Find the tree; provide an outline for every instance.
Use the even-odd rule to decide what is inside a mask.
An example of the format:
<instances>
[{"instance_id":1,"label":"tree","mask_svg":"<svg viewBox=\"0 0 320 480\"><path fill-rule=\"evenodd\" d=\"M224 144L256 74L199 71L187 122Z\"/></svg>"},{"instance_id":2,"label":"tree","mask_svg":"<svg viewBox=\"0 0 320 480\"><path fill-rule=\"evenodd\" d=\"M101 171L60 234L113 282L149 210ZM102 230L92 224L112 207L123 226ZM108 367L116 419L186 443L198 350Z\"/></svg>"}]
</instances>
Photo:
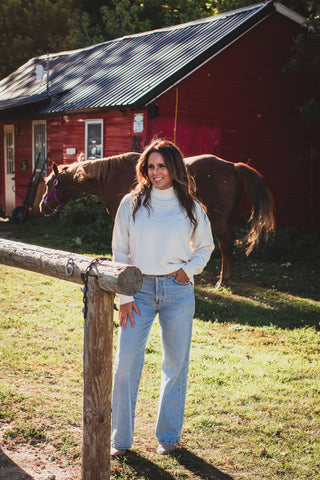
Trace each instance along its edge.
<instances>
[{"instance_id":1,"label":"tree","mask_svg":"<svg viewBox=\"0 0 320 480\"><path fill-rule=\"evenodd\" d=\"M320 4L318 0L283 0L283 3L289 8L299 13L306 18L306 22L302 25L301 32L294 40L292 50L292 56L285 66L284 70L289 72L298 70L303 72L306 77L309 78L310 89L309 90L312 94L307 95L304 101L296 106L302 118L308 123L320 120L320 94L319 90L320 80Z\"/></svg>"},{"instance_id":2,"label":"tree","mask_svg":"<svg viewBox=\"0 0 320 480\"><path fill-rule=\"evenodd\" d=\"M32 57L48 53L64 50L72 49L76 46L80 12L75 6L75 0L2 0L0 6L0 77L4 77L20 66Z\"/></svg>"},{"instance_id":3,"label":"tree","mask_svg":"<svg viewBox=\"0 0 320 480\"><path fill-rule=\"evenodd\" d=\"M254 4L253 0L93 0L81 0L81 18L78 37L78 46L81 47L127 35L183 23ZM298 13L306 17L319 14L318 0L283 0L284 4Z\"/></svg>"},{"instance_id":4,"label":"tree","mask_svg":"<svg viewBox=\"0 0 320 480\"><path fill-rule=\"evenodd\" d=\"M301 70L309 80L310 87L309 94L302 103L297 106L302 118L308 123L320 120L320 93L319 89L320 81L320 16L310 17L306 22L300 34L295 38L292 50L293 55L285 67L285 71Z\"/></svg>"},{"instance_id":5,"label":"tree","mask_svg":"<svg viewBox=\"0 0 320 480\"><path fill-rule=\"evenodd\" d=\"M105 0L104 2L98 1L97 5L100 15L92 10L92 5L88 4L87 0L83 0L82 5L83 9L82 13L79 40L81 46L89 45L100 41L113 39L123 36L173 25L190 21L216 14L216 1L197 0ZM251 0L246 0L248 4Z\"/></svg>"},{"instance_id":6,"label":"tree","mask_svg":"<svg viewBox=\"0 0 320 480\"><path fill-rule=\"evenodd\" d=\"M282 3L289 8L305 17L306 18L311 18L320 15L320 4L318 0L282 0L281 4Z\"/></svg>"}]
</instances>

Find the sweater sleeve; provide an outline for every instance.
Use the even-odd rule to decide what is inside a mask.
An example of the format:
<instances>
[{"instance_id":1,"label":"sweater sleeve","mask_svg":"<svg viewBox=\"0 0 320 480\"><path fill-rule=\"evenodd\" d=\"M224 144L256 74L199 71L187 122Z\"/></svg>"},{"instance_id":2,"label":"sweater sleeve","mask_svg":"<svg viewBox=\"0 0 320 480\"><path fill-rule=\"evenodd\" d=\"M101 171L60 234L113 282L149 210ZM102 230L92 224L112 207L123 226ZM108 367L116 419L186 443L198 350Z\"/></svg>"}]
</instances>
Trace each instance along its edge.
<instances>
[{"instance_id":1,"label":"sweater sleeve","mask_svg":"<svg viewBox=\"0 0 320 480\"><path fill-rule=\"evenodd\" d=\"M210 259L211 254L214 249L214 244L210 222L202 206L196 201L196 210L197 226L191 238L192 258L182 267L190 280L195 275L200 274Z\"/></svg>"},{"instance_id":2,"label":"sweater sleeve","mask_svg":"<svg viewBox=\"0 0 320 480\"><path fill-rule=\"evenodd\" d=\"M131 195L126 195L122 200L120 204L116 215L113 232L112 243L113 261L116 262L126 264L131 264L129 245L130 235L129 231L131 210ZM135 300L132 296L128 296L121 294L117 294L120 304L121 305Z\"/></svg>"}]
</instances>

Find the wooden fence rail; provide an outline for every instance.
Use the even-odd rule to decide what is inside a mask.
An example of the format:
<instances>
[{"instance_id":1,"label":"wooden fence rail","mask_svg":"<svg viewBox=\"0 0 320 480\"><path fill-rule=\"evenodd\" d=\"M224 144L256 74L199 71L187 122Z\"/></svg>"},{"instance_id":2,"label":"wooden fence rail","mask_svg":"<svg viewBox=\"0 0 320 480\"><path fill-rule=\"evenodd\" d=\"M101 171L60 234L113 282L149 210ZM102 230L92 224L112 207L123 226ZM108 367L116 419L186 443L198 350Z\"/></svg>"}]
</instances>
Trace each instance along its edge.
<instances>
[{"instance_id":1,"label":"wooden fence rail","mask_svg":"<svg viewBox=\"0 0 320 480\"><path fill-rule=\"evenodd\" d=\"M68 281L83 284L86 278L86 310L84 330L83 377L83 428L82 451L82 480L108 480L110 476L110 454L112 371L113 319L114 293L122 293L126 295L132 295L140 290L142 283L142 275L139 269L133 266L125 265L102 260L98 262L94 258L60 250L55 250L2 239L0 239L0 263Z\"/></svg>"}]
</instances>

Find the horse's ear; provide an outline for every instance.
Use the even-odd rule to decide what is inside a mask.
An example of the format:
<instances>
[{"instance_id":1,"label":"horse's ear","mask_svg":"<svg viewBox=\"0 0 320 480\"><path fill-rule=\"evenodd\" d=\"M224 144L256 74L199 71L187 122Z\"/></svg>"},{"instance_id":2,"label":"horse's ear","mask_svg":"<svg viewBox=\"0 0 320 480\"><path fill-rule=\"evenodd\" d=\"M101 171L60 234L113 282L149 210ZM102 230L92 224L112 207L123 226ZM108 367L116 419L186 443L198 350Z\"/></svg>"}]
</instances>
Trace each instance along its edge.
<instances>
[{"instance_id":1,"label":"horse's ear","mask_svg":"<svg viewBox=\"0 0 320 480\"><path fill-rule=\"evenodd\" d=\"M53 166L53 170L56 176L57 174L58 176L58 168L56 164L57 163L53 163L52 168Z\"/></svg>"}]
</instances>

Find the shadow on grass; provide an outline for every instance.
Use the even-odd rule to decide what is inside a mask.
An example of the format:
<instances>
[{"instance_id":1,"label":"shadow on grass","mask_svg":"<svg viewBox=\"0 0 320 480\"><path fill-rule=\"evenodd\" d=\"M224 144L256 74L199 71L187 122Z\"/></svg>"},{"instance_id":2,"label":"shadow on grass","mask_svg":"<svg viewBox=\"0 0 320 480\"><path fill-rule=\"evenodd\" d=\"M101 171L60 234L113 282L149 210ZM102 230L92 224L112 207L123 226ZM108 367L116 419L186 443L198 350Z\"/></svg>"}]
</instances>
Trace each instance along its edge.
<instances>
[{"instance_id":1,"label":"shadow on grass","mask_svg":"<svg viewBox=\"0 0 320 480\"><path fill-rule=\"evenodd\" d=\"M184 448L180 448L176 450L175 456L177 460L184 468L197 475L197 478L207 480L233 480L233 477L229 476L229 475L222 472L218 469L208 463L200 457L196 455Z\"/></svg>"},{"instance_id":2,"label":"shadow on grass","mask_svg":"<svg viewBox=\"0 0 320 480\"><path fill-rule=\"evenodd\" d=\"M313 327L318 328L320 324L320 308L310 306L305 299L289 296L277 291L269 291L257 286L244 287L239 284L229 290L209 290L196 287L196 309L195 316L204 321L211 321L238 323L244 325L249 325L254 327L269 326L292 329L306 327Z\"/></svg>"},{"instance_id":3,"label":"shadow on grass","mask_svg":"<svg viewBox=\"0 0 320 480\"><path fill-rule=\"evenodd\" d=\"M133 451L131 451L130 454L123 458L118 460L124 465L128 466L131 470L133 472L140 477L150 480L156 479L159 480L173 480L176 478L165 470L157 465L153 462Z\"/></svg>"},{"instance_id":4,"label":"shadow on grass","mask_svg":"<svg viewBox=\"0 0 320 480\"><path fill-rule=\"evenodd\" d=\"M33 478L16 464L5 454L0 447L0 478L4 480L14 479L16 478L20 480L33 480Z\"/></svg>"},{"instance_id":5,"label":"shadow on grass","mask_svg":"<svg viewBox=\"0 0 320 480\"><path fill-rule=\"evenodd\" d=\"M180 465L193 474L197 475L197 478L205 480L233 480L233 477L225 474L201 458L184 448L177 448L171 456L171 458L176 460ZM177 477L168 472L151 461L132 451L125 459L124 462L136 475L143 476L143 478L150 480L175 480Z\"/></svg>"}]
</instances>

